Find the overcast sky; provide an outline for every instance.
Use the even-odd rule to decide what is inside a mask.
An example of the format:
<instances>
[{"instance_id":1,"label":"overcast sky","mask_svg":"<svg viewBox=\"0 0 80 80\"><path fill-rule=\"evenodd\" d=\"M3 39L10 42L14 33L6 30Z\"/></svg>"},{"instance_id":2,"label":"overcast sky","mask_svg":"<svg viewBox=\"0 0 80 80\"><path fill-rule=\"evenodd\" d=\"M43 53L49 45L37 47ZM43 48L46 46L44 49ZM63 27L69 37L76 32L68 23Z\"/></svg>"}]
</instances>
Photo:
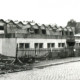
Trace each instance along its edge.
<instances>
[{"instance_id":1,"label":"overcast sky","mask_svg":"<svg viewBox=\"0 0 80 80\"><path fill-rule=\"evenodd\" d=\"M23 20L28 21L29 21L33 20L38 23L51 24L55 24L55 23L60 26L66 26L67 22L71 19L73 19L79 22L80 20L80 0L0 0L0 18L3 19L8 20L6 19L18 20L25 21Z\"/></svg>"}]
</instances>

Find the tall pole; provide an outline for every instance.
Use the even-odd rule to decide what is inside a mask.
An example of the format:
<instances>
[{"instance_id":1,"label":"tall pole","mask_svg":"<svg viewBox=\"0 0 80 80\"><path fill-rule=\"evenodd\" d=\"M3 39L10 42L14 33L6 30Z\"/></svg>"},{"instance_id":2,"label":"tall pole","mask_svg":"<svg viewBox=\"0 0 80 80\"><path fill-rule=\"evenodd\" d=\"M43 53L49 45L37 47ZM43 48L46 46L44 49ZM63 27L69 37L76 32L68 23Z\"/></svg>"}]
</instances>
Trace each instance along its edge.
<instances>
[{"instance_id":1,"label":"tall pole","mask_svg":"<svg viewBox=\"0 0 80 80\"><path fill-rule=\"evenodd\" d=\"M15 63L20 62L21 62L18 58L18 50L17 39L17 35L16 37L17 33L17 30L15 33L16 45L16 53L15 58L16 56L15 61Z\"/></svg>"}]
</instances>

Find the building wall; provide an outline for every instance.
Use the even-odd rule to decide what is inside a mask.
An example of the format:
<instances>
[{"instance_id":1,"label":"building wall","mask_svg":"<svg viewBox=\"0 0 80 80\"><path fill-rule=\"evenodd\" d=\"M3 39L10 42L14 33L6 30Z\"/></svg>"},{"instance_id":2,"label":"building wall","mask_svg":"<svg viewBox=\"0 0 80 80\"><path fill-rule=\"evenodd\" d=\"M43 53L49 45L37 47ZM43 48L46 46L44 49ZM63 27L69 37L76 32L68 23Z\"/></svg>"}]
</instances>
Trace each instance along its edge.
<instances>
[{"instance_id":1,"label":"building wall","mask_svg":"<svg viewBox=\"0 0 80 80\"><path fill-rule=\"evenodd\" d=\"M12 38L3 38L2 43L2 54L7 56L11 56L15 57L16 53L16 39Z\"/></svg>"},{"instance_id":2,"label":"building wall","mask_svg":"<svg viewBox=\"0 0 80 80\"><path fill-rule=\"evenodd\" d=\"M43 43L43 48L47 48L47 43L55 43L55 48L58 48L58 43L65 43L66 45L66 39L37 39L25 38L17 38L17 43L30 43L30 48L34 48L34 43Z\"/></svg>"},{"instance_id":3,"label":"building wall","mask_svg":"<svg viewBox=\"0 0 80 80\"><path fill-rule=\"evenodd\" d=\"M15 57L16 53L16 44L17 46L16 42L19 43L30 43L30 48L34 48L34 44L37 43L43 43L43 48L47 48L47 43L55 43L55 48L58 48L58 43L65 43L66 45L66 39L38 39L24 38L16 38L18 39L14 38L2 38L4 39L0 39L0 53L4 54L3 55ZM21 55L25 54L23 52L22 51ZM45 54L44 50L42 54L41 52L41 56L43 53ZM34 54L35 56L35 52L34 50ZM20 50L20 52L21 52L21 51ZM32 52L33 54L33 51ZM26 53L27 53L27 52L26 51ZM40 53L40 52L39 51L39 53ZM31 53L30 52L30 54L31 54Z\"/></svg>"},{"instance_id":4,"label":"building wall","mask_svg":"<svg viewBox=\"0 0 80 80\"><path fill-rule=\"evenodd\" d=\"M42 56L43 54L43 56L48 53L49 53L50 50L53 51L53 55L56 56L57 54L56 52L55 54L55 49L59 49L58 44L59 43L65 43L66 45L66 39L41 39L33 38L35 39L29 38L17 38L17 42L18 44L21 43L29 43L30 45L30 47L26 49L27 48L18 48L18 57L27 56L25 55L29 56L27 55L35 56L36 53L37 55L38 56ZM36 52L35 53L35 49L34 44L36 43L43 43L43 48L36 48ZM51 48L47 48L47 43L55 43L55 47ZM19 46L18 45L18 47L19 47Z\"/></svg>"},{"instance_id":5,"label":"building wall","mask_svg":"<svg viewBox=\"0 0 80 80\"><path fill-rule=\"evenodd\" d=\"M2 54L2 39L0 37L0 54Z\"/></svg>"}]
</instances>

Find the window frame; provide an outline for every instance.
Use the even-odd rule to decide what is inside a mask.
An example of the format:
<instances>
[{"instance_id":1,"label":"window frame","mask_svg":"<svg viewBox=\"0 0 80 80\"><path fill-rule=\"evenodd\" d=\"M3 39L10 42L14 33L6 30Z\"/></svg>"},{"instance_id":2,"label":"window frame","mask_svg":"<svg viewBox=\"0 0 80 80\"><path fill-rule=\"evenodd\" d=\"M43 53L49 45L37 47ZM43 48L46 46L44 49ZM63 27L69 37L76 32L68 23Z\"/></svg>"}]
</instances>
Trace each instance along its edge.
<instances>
[{"instance_id":1,"label":"window frame","mask_svg":"<svg viewBox=\"0 0 80 80\"><path fill-rule=\"evenodd\" d=\"M4 26L0 26L0 30L4 30Z\"/></svg>"},{"instance_id":2,"label":"window frame","mask_svg":"<svg viewBox=\"0 0 80 80\"><path fill-rule=\"evenodd\" d=\"M43 43L34 43L34 48L39 48L40 49L40 48L43 48ZM42 47L40 47L40 44ZM37 47L36 46L37 45ZM41 44L42 44L42 45Z\"/></svg>"},{"instance_id":3,"label":"window frame","mask_svg":"<svg viewBox=\"0 0 80 80\"><path fill-rule=\"evenodd\" d=\"M39 29L34 29L34 33L37 34L39 34Z\"/></svg>"},{"instance_id":4,"label":"window frame","mask_svg":"<svg viewBox=\"0 0 80 80\"><path fill-rule=\"evenodd\" d=\"M24 44L25 43L19 43L19 49L24 49ZM22 45L23 47L21 47Z\"/></svg>"},{"instance_id":5,"label":"window frame","mask_svg":"<svg viewBox=\"0 0 80 80\"><path fill-rule=\"evenodd\" d=\"M47 43L47 48L55 48L55 43ZM53 45L53 46L52 47L52 45Z\"/></svg>"},{"instance_id":6,"label":"window frame","mask_svg":"<svg viewBox=\"0 0 80 80\"><path fill-rule=\"evenodd\" d=\"M60 48L65 47L65 43L58 43L58 46L59 48L62 47Z\"/></svg>"},{"instance_id":7,"label":"window frame","mask_svg":"<svg viewBox=\"0 0 80 80\"><path fill-rule=\"evenodd\" d=\"M39 43L39 48L43 48L43 43Z\"/></svg>"},{"instance_id":8,"label":"window frame","mask_svg":"<svg viewBox=\"0 0 80 80\"><path fill-rule=\"evenodd\" d=\"M44 29L42 29L42 34L46 35L44 34L46 34L46 30ZM45 32L44 33L44 31L45 31Z\"/></svg>"},{"instance_id":9,"label":"window frame","mask_svg":"<svg viewBox=\"0 0 80 80\"><path fill-rule=\"evenodd\" d=\"M25 43L24 47L25 45L25 50L26 49L30 48L30 43ZM27 44L28 46L27 48L26 46Z\"/></svg>"}]
</instances>

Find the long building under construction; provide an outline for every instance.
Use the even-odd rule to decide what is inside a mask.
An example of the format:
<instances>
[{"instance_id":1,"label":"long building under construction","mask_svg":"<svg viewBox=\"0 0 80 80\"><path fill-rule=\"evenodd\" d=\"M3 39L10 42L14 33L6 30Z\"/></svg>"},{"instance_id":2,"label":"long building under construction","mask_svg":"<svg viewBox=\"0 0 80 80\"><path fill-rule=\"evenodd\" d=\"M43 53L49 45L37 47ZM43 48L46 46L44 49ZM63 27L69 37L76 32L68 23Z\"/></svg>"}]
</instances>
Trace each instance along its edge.
<instances>
[{"instance_id":1,"label":"long building under construction","mask_svg":"<svg viewBox=\"0 0 80 80\"><path fill-rule=\"evenodd\" d=\"M75 39L75 47L79 47L80 46L80 42L79 31L80 24L78 21L77 23L74 27L74 25L72 26L68 26L68 25L64 27L55 25L50 25L50 24L48 25L35 23L35 22L26 21L20 22L22 21L18 21L8 20L6 21L2 19L0 19L0 53L4 55L11 56L15 57L16 53L16 45L18 49L18 56L19 56L32 55L34 56L35 55L35 51L36 49L36 54L38 55L42 55L47 53L49 50L54 51L56 49L66 48L67 46L66 40L69 38L74 37Z\"/></svg>"}]
</instances>

